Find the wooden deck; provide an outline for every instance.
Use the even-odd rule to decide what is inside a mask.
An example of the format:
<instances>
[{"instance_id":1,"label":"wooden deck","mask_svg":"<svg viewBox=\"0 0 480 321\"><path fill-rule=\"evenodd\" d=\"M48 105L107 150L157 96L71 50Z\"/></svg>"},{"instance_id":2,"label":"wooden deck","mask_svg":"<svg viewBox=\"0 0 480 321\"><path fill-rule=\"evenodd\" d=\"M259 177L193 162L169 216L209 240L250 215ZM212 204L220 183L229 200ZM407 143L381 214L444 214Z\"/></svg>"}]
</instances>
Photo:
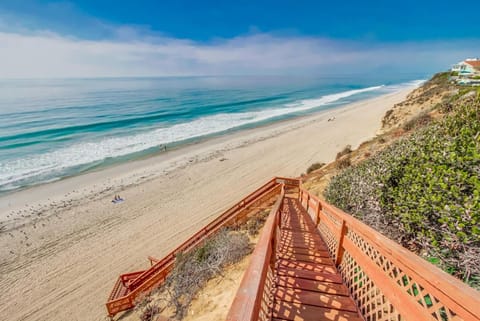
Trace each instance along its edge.
<instances>
[{"instance_id":1,"label":"wooden deck","mask_svg":"<svg viewBox=\"0 0 480 321\"><path fill-rule=\"evenodd\" d=\"M275 271L273 291L273 320L334 320L338 321L349 320L364 320L359 314L356 306L348 291L329 254L328 249L311 219L299 202L297 198L286 197L283 206L280 228L280 240L275 261Z\"/></svg>"},{"instance_id":2,"label":"wooden deck","mask_svg":"<svg viewBox=\"0 0 480 321\"><path fill-rule=\"evenodd\" d=\"M379 233L355 218L305 190L300 186L297 190L284 186L266 221L248 266L225 321L333 320L384 321L400 320L413 321L480 321L480 293Z\"/></svg>"},{"instance_id":3,"label":"wooden deck","mask_svg":"<svg viewBox=\"0 0 480 321\"><path fill-rule=\"evenodd\" d=\"M397 244L348 214L313 195L301 187L300 180L281 177L275 177L223 213L162 259L150 259L152 265L149 269L120 275L106 304L109 317L133 307L137 299L164 282L175 263L176 254L192 249L223 227L238 224L246 219L252 210L272 199L276 199L268 217L227 317L227 321L331 320L342 321L352 320L381 321L401 320L456 321L480 321L480 293L462 282Z\"/></svg>"},{"instance_id":4,"label":"wooden deck","mask_svg":"<svg viewBox=\"0 0 480 321\"><path fill-rule=\"evenodd\" d=\"M176 255L190 250L201 244L204 240L218 232L221 228L238 225L245 221L249 216L257 212L261 206L265 206L270 207L272 202L275 202L285 185L298 189L299 185L299 180L280 177L274 177L269 181L228 209L168 254L162 259L149 258L151 266L145 270L121 274L117 279L106 303L106 307L110 318L119 312L127 310L135 306L139 297L142 297L152 290L165 282L166 278L174 267Z\"/></svg>"}]
</instances>

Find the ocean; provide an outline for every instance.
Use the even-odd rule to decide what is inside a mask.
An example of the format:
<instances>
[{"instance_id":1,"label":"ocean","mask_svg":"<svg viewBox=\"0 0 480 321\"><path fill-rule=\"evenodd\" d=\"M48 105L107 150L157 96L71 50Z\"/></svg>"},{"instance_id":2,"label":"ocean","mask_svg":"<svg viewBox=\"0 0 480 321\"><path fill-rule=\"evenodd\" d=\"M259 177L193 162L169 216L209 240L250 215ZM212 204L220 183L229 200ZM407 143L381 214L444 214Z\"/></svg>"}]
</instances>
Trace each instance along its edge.
<instances>
[{"instance_id":1,"label":"ocean","mask_svg":"<svg viewBox=\"0 0 480 321\"><path fill-rule=\"evenodd\" d=\"M94 169L162 152L163 145L170 149L210 137L259 126L332 108L392 92L422 81L407 78L391 80L372 77L327 78L291 77L246 77L117 78L101 79L0 80L0 193L5 193L38 184L53 181Z\"/></svg>"}]
</instances>

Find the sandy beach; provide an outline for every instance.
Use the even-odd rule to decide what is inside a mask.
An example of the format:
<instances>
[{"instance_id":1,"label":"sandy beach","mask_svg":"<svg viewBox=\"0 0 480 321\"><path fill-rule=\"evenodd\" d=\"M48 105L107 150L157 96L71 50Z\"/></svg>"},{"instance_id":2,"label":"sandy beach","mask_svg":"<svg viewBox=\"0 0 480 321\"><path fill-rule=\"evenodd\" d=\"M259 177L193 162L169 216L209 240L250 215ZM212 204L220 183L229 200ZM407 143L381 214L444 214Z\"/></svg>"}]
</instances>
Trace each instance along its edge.
<instances>
[{"instance_id":1,"label":"sandy beach","mask_svg":"<svg viewBox=\"0 0 480 321\"><path fill-rule=\"evenodd\" d=\"M104 304L117 276L121 273L148 268L147 255L161 257L242 197L274 176L298 177L314 162L330 162L345 145L356 146L375 135L380 128L382 116L396 103L401 102L413 87L376 98L359 102L313 115L212 139L145 159L131 162L102 170L35 187L0 198L0 315L2 320L105 320L106 312ZM124 202L113 205L111 201L116 192L125 198Z\"/></svg>"}]
</instances>

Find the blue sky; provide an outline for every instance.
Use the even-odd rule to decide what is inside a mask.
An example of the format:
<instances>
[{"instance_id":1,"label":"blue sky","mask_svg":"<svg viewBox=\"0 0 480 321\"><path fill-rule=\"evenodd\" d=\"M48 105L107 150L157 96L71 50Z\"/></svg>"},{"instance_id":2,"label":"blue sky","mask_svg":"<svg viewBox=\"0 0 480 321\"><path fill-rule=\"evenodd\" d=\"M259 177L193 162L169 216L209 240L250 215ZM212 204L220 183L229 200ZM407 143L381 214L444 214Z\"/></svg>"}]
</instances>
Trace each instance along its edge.
<instances>
[{"instance_id":1,"label":"blue sky","mask_svg":"<svg viewBox=\"0 0 480 321\"><path fill-rule=\"evenodd\" d=\"M117 2L94 0L70 1L2 0L0 4L0 77L43 77L150 76L227 74L275 74L306 73L321 74L344 73L363 73L384 71L429 73L446 68L460 59L480 55L480 1L468 1L456 2L447 0L427 1L244 1L165 1L142 0Z\"/></svg>"}]
</instances>

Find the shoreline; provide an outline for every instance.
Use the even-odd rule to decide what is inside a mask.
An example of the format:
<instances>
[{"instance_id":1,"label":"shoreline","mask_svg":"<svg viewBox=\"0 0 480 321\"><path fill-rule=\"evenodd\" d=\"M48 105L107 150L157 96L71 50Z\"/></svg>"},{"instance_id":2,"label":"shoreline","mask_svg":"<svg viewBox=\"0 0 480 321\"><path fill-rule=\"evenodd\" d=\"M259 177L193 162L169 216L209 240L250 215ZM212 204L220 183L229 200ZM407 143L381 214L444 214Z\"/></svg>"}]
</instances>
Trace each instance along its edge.
<instances>
[{"instance_id":1,"label":"shoreline","mask_svg":"<svg viewBox=\"0 0 480 321\"><path fill-rule=\"evenodd\" d=\"M316 111L304 112L291 116L287 114L264 120L254 123L250 123L220 131L204 135L193 137L180 141L173 142L168 144L169 151L175 151L181 149L185 149L198 144L202 144L212 140L224 137L232 137L243 132L257 131L285 123L304 119L320 115L334 110L341 109L350 105L389 95L398 91L410 88L416 86L418 80L402 83L403 87L395 91L368 98L363 98L349 103L331 104L329 103L323 106L312 108ZM79 164L78 167L83 167L83 169L59 176L40 181L28 183L7 189L0 190L0 214L3 209L3 200L11 195L38 187L47 186L54 183L95 172L103 171L113 167L163 155L166 152L162 151L164 145L151 147L131 154L122 155L117 157L108 157L97 162L83 164ZM367 91L372 88L378 89L390 85L380 85L366 88ZM355 91L361 91L366 89L352 90Z\"/></svg>"},{"instance_id":2,"label":"shoreline","mask_svg":"<svg viewBox=\"0 0 480 321\"><path fill-rule=\"evenodd\" d=\"M27 189L0 197L0 254L5 260L0 266L0 295L6 304L0 308L0 313L9 319L42 320L60 320L71 318L102 320L105 315L104 303L118 274L145 268L147 255L162 256L236 201L273 176L299 176L313 162L330 162L347 143L354 147L376 135L385 111L404 99L413 87L309 115L230 133L143 159L132 161ZM125 202L118 204L110 203L115 193L125 198Z\"/></svg>"},{"instance_id":3,"label":"shoreline","mask_svg":"<svg viewBox=\"0 0 480 321\"><path fill-rule=\"evenodd\" d=\"M1 214L7 211L11 211L20 210L22 207L29 206L28 201L36 203L46 199L43 198L32 197L31 191L34 196L38 195L38 189L45 189L57 195L47 198L58 201L62 201L62 197L58 195L65 185L71 185L70 182L84 186L84 181L96 180L113 179L113 176L119 176L118 172L128 170L132 176L138 176L132 171L137 171L149 166L157 160L164 162L177 162L179 157L191 155L196 158L195 151L200 148L208 148L208 145L220 144L238 139L242 134L251 135L261 134L264 131L269 133L281 127L292 127L287 130L297 129L299 124L314 121L328 114L335 115L339 111L352 108L360 104L366 103L394 95L403 92L409 92L418 86L414 85L410 87L405 87L397 91L379 96L329 108L309 114L262 124L258 126L242 129L235 129L222 134L212 134L193 141L176 145L167 152L157 152L145 155L129 160L108 165L100 165L79 173L45 182L23 187L17 190L7 191L0 195L0 224L4 221L5 217ZM253 138L245 143L249 144L278 135L278 133L273 134L259 140ZM23 201L16 205L7 199L19 196ZM65 196L77 192L76 188L71 188ZM164 164L166 169L171 171L176 169L168 164ZM235 146L221 151L226 151L244 146ZM110 190L114 187L109 186L104 190ZM53 185L61 186L62 188L57 188ZM136 182L132 184L138 184L142 182ZM28 194L28 198L22 194ZM101 190L95 192L104 192Z\"/></svg>"},{"instance_id":4,"label":"shoreline","mask_svg":"<svg viewBox=\"0 0 480 321\"><path fill-rule=\"evenodd\" d=\"M264 131L269 133L281 127L288 126L286 127L294 126L290 130L297 128L299 123L313 121L327 114L336 114L336 112L347 108L351 108L359 104L396 94L401 91L411 91L413 86L401 90L371 98L343 105L337 106L305 115L280 120L245 129L239 129L227 132L223 134L214 134L204 137L192 142L177 145L167 152L158 152L146 155L130 160L109 165L102 165L71 176L64 177L48 182L44 182L18 189L10 192L6 191L4 195L0 194L0 223L6 218L1 214L7 211L15 211L27 206L29 201L34 203L41 202L46 199L42 194L52 195L52 191L56 196L46 198L56 201L61 201L66 197L78 191L74 188L66 188L71 190L63 197L57 194L63 194L58 191L63 190L65 186L78 184L84 186L84 181L99 180L109 180L118 175L119 171L129 171L131 176L137 176L133 172L152 165L156 161L168 162L177 161L178 157L186 156L193 153L192 157L199 156L194 154L197 148L206 148L211 147L207 145L219 144L235 140L242 135L253 135L260 134ZM16 205L7 199L16 196L20 196L21 202ZM171 164L164 164L167 171L175 170L175 164L172 169ZM105 190L109 191L113 189L111 185L102 190L94 191L102 193ZM255 143L257 140L254 138L245 143L248 144ZM39 193L38 189L46 189L49 193ZM222 151L238 148L243 146L235 146ZM275 133L263 139L266 139L279 134ZM139 184L142 182L134 182L131 184ZM56 189L56 185L63 187ZM42 195L38 200L38 195Z\"/></svg>"},{"instance_id":5,"label":"shoreline","mask_svg":"<svg viewBox=\"0 0 480 321\"><path fill-rule=\"evenodd\" d=\"M78 163L66 154L67 163L63 161L65 155L57 153L63 150L65 146L57 150L44 147L45 153L28 154L16 160L22 163L23 158L30 160L30 164L21 166L15 163L15 159L5 159L5 169L11 167L10 178L8 173L4 173L0 189L0 197L12 194L19 191L77 176L87 173L104 169L119 164L155 156L161 154L164 145L172 149L176 149L217 137L228 135L247 130L259 128L287 120L293 120L297 118L314 114L347 105L347 101L340 102L342 99L367 92L375 91L388 86L384 84L357 89L349 89L336 93L328 93L318 98L300 98L292 103L285 103L286 111L279 113L280 107L273 108L269 116L263 116L258 119L250 115L253 119L238 122L236 115L270 112L268 108L260 111L239 111L231 113L208 115L192 119L193 124L203 119L207 120L222 115L230 115L235 120L231 124L228 119L224 119L220 124L225 122L230 125L224 127L216 123L211 131L209 126L198 125L203 128L202 132L194 130L190 135L174 137L178 133L185 131L189 132L189 128L175 128L179 126L189 124L189 122L177 124L173 122L172 126L153 128L146 132L140 131L131 133L125 136L119 133L109 138L108 135L95 141L84 141L92 146L82 152L78 149L67 151L82 160ZM128 140L139 135L144 137L135 143L128 143L121 149L115 144L117 152L112 154L101 152L104 146L100 142L119 138ZM174 136L169 138L164 137L154 142L147 136L154 135L157 131L166 129ZM317 105L312 105L306 108L301 107L306 101L321 99L335 97L332 101L322 102ZM89 157L91 149L98 147L103 157L97 156ZM48 162L58 165L50 173L41 168L47 166ZM138 145L139 142L148 144L140 149L135 148L130 151L129 144ZM397 84L398 86L405 87L415 82L411 81ZM37 169L33 164L35 159L43 164ZM369 98L363 97L356 97L352 102L361 101ZM72 148L83 143L72 141ZM49 160L44 162L36 156L43 156ZM24 168L19 171L18 166L23 167L29 166L29 171ZM378 93L372 97L376 97L386 94ZM300 107L290 108L293 103ZM56 153L55 160L50 156ZM165 143L158 143L166 139ZM97 155L94 151L91 155ZM58 129L61 133L63 128Z\"/></svg>"}]
</instances>

